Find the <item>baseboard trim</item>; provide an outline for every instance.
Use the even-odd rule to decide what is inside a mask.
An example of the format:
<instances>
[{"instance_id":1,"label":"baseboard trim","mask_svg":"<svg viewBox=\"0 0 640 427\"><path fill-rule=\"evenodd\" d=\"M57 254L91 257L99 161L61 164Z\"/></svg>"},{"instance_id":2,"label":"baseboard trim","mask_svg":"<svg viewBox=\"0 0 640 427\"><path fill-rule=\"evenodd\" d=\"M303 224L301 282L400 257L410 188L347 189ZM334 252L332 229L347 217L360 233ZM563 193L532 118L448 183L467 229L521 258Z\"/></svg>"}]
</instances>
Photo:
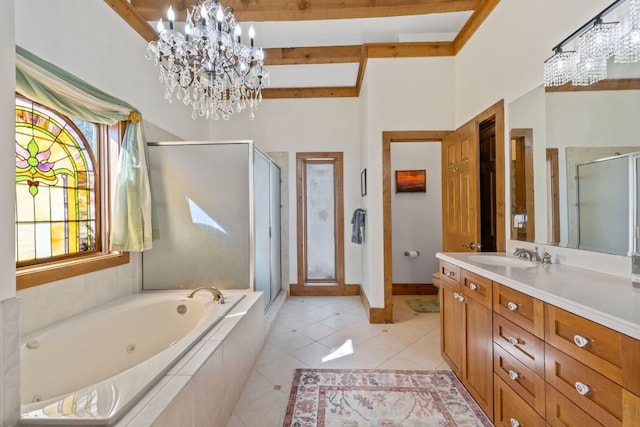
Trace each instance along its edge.
<instances>
[{"instance_id":1,"label":"baseboard trim","mask_svg":"<svg viewBox=\"0 0 640 427\"><path fill-rule=\"evenodd\" d=\"M429 283L422 284L412 283L392 283L392 295L438 295L438 289L433 284Z\"/></svg>"},{"instance_id":2,"label":"baseboard trim","mask_svg":"<svg viewBox=\"0 0 640 427\"><path fill-rule=\"evenodd\" d=\"M360 287L360 293L359 291L360 298L368 318L370 324L385 324L384 318L385 308L371 308L367 297L365 291Z\"/></svg>"},{"instance_id":3,"label":"baseboard trim","mask_svg":"<svg viewBox=\"0 0 640 427\"><path fill-rule=\"evenodd\" d=\"M301 286L297 284L290 284L289 294L292 296L356 296L360 294L361 285L357 284L346 284L342 287L336 286Z\"/></svg>"}]
</instances>

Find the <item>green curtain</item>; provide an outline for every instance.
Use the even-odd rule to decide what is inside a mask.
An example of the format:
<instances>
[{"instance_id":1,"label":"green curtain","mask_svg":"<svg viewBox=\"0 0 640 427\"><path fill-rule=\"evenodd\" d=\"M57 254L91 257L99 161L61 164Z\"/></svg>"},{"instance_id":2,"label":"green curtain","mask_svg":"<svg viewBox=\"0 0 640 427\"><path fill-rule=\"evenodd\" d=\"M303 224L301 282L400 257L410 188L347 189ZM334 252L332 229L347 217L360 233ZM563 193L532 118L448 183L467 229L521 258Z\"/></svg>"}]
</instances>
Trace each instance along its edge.
<instances>
[{"instance_id":1,"label":"green curtain","mask_svg":"<svg viewBox=\"0 0 640 427\"><path fill-rule=\"evenodd\" d=\"M159 231L152 193L147 145L144 136L141 116L134 107L92 86L53 64L45 61L16 45L16 90L28 98L68 116L92 122L112 125L120 121L126 121L125 134L121 146L114 207L110 229L110 251L142 251L152 248L152 240L158 237Z\"/></svg>"}]
</instances>

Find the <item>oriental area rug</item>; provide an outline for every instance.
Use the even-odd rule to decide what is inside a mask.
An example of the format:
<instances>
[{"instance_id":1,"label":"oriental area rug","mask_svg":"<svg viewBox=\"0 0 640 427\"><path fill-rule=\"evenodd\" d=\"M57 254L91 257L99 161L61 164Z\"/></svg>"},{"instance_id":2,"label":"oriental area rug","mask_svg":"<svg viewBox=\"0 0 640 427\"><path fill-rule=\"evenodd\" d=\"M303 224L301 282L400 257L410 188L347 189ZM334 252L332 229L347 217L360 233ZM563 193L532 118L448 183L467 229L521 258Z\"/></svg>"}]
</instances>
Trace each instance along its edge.
<instances>
[{"instance_id":1,"label":"oriental area rug","mask_svg":"<svg viewBox=\"0 0 640 427\"><path fill-rule=\"evenodd\" d=\"M358 370L318 369L296 369L283 427L455 427L489 427L493 425L451 371Z\"/></svg>"}]
</instances>

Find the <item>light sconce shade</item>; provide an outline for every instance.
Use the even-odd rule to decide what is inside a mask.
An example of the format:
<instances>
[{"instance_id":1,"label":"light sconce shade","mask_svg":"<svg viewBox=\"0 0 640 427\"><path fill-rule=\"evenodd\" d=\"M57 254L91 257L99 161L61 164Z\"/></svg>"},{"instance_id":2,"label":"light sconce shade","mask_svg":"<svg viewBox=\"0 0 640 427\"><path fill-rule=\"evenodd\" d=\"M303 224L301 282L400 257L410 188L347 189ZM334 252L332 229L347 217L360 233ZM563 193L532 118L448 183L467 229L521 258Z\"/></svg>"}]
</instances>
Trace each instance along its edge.
<instances>
[{"instance_id":1,"label":"light sconce shade","mask_svg":"<svg viewBox=\"0 0 640 427\"><path fill-rule=\"evenodd\" d=\"M614 62L619 63L634 63L640 61L640 0L630 0L629 10L630 28L628 32L622 36L614 54Z\"/></svg>"},{"instance_id":2,"label":"light sconce shade","mask_svg":"<svg viewBox=\"0 0 640 427\"><path fill-rule=\"evenodd\" d=\"M564 52L561 48L558 48L554 55L544 62L544 86L561 86L571 81L576 76L577 56L576 51L568 51Z\"/></svg>"}]
</instances>

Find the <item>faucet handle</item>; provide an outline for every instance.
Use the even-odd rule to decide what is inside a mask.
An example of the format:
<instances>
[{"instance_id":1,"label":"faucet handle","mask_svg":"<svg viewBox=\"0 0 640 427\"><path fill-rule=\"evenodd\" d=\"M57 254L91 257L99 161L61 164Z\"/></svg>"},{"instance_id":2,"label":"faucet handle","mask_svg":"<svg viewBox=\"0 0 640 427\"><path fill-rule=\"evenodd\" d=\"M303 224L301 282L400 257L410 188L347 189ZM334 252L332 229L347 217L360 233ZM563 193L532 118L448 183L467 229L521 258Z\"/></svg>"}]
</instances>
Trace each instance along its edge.
<instances>
[{"instance_id":1,"label":"faucet handle","mask_svg":"<svg viewBox=\"0 0 640 427\"><path fill-rule=\"evenodd\" d=\"M541 261L542 264L552 264L552 259L551 255L547 252L545 251Z\"/></svg>"}]
</instances>

